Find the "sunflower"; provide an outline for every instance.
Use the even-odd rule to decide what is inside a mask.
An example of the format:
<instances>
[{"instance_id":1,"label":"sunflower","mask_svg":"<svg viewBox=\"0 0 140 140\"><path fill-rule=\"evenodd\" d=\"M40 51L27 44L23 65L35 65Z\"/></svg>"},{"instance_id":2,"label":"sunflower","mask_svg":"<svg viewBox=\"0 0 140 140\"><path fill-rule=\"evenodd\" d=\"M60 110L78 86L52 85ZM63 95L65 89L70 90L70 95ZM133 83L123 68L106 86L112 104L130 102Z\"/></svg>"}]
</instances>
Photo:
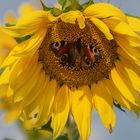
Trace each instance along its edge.
<instances>
[{"instance_id":1,"label":"sunflower","mask_svg":"<svg viewBox=\"0 0 140 140\"><path fill-rule=\"evenodd\" d=\"M7 85L7 89L5 91L5 97L11 99L12 103L12 110L7 114L7 119L12 119L19 116L28 127L39 128L47 123L51 120L51 126L53 130L53 139L57 138L62 132L68 119L69 114L72 114L74 120L78 128L81 140L87 140L90 134L91 115L92 110L96 109L104 126L111 132L113 127L115 126L116 119L115 114L113 109L113 105L117 106L121 106L129 110L135 112L138 116L140 107L140 98L138 93L140 90L140 70L139 72L140 64L140 37L137 31L140 31L139 25L135 22L132 22L137 18L130 18L123 13L119 8L107 3L96 3L88 6L83 10L69 10L56 16L52 12L40 10L32 12L33 13L24 16L17 22L16 26L10 27L3 27L3 31L14 37L24 37L28 35L31 37L16 46L5 60L1 67L6 69L0 77L1 85Z\"/></svg>"}]
</instances>

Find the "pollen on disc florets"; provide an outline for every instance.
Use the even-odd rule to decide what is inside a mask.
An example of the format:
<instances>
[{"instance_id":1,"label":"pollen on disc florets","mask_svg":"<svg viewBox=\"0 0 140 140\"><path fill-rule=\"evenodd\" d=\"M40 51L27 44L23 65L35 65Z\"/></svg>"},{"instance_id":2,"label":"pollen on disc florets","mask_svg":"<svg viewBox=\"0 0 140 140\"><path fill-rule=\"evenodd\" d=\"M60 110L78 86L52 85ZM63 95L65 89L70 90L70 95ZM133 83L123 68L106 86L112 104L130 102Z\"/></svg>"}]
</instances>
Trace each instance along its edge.
<instances>
[{"instance_id":1,"label":"pollen on disc florets","mask_svg":"<svg viewBox=\"0 0 140 140\"><path fill-rule=\"evenodd\" d=\"M91 85L92 83L96 83L100 80L104 78L108 78L108 76L111 70L114 66L114 62L117 58L118 57L116 51L117 48L115 43L112 41L107 40L105 36L91 21L87 20L86 20L85 24L86 24L85 28L81 29L79 27L77 23L75 24L65 23L60 20L56 21L58 22L52 22L49 26L48 31L44 40L39 50L39 59L38 61L42 62L44 70L45 70L46 74L50 75L50 77L56 79L59 84L66 84L70 87L74 86L76 87L84 85Z\"/></svg>"}]
</instances>

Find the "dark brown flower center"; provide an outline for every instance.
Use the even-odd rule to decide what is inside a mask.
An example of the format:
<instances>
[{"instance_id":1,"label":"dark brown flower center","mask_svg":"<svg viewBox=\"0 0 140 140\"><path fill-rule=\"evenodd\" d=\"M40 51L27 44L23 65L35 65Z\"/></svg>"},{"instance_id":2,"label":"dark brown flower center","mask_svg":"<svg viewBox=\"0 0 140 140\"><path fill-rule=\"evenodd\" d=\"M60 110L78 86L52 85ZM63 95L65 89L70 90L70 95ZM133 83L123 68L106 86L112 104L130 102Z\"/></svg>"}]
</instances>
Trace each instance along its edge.
<instances>
[{"instance_id":1,"label":"dark brown flower center","mask_svg":"<svg viewBox=\"0 0 140 140\"><path fill-rule=\"evenodd\" d=\"M107 40L103 33L90 21L86 19L86 26L84 29L80 29L78 25L79 24L75 24L65 23L60 20L57 20L59 21L50 24L49 27L48 31L44 40L39 50L39 59L43 64L43 65L45 72L53 78L57 80L60 85L63 84L67 84L69 87L76 86L76 87L84 85L90 85L93 83L95 83L104 78L109 78L109 74L111 70L114 66L114 62L117 58L117 46L114 41L111 41Z\"/></svg>"}]
</instances>

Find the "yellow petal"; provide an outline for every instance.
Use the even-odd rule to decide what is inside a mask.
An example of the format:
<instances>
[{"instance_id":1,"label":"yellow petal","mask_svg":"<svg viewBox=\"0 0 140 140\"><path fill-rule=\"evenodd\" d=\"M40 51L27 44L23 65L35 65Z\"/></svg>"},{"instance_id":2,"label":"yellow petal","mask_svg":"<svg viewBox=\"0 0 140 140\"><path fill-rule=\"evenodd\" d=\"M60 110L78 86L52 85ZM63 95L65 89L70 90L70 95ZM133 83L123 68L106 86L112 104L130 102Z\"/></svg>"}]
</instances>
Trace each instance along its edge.
<instances>
[{"instance_id":1,"label":"yellow petal","mask_svg":"<svg viewBox=\"0 0 140 140\"><path fill-rule=\"evenodd\" d=\"M80 11L76 10L78 11L70 11L66 13L63 13L60 17L63 22L67 23L76 24L76 19L78 22L78 24L81 29L83 29L85 26L85 19Z\"/></svg>"},{"instance_id":2,"label":"yellow petal","mask_svg":"<svg viewBox=\"0 0 140 140\"><path fill-rule=\"evenodd\" d=\"M6 96L8 97L12 96L14 93L14 91L9 85L7 91Z\"/></svg>"},{"instance_id":3,"label":"yellow petal","mask_svg":"<svg viewBox=\"0 0 140 140\"><path fill-rule=\"evenodd\" d=\"M36 85L39 78L40 74L39 76L39 73L42 67L42 64L41 64L37 66L33 74L34 75L31 75L29 80L27 81L26 82L26 83L14 91L14 102L18 102L24 98L32 89L35 85L35 83Z\"/></svg>"},{"instance_id":4,"label":"yellow petal","mask_svg":"<svg viewBox=\"0 0 140 140\"><path fill-rule=\"evenodd\" d=\"M94 17L91 17L90 19L101 31L101 33L102 31L108 40L112 40L113 38L112 34L111 34L109 29L106 25L105 23L98 19Z\"/></svg>"},{"instance_id":5,"label":"yellow petal","mask_svg":"<svg viewBox=\"0 0 140 140\"><path fill-rule=\"evenodd\" d=\"M121 60L123 63L128 65L128 66L132 65L135 69L135 70L139 69L140 63L139 59L137 59L137 58L133 56L128 53L127 53L124 51L119 47L118 48L118 54L121 56L119 56Z\"/></svg>"},{"instance_id":6,"label":"yellow petal","mask_svg":"<svg viewBox=\"0 0 140 140\"><path fill-rule=\"evenodd\" d=\"M140 59L140 52L139 52L133 47L129 44L130 43L126 41L125 37L117 35L116 33L114 37L117 43L123 51L133 59L139 61Z\"/></svg>"},{"instance_id":7,"label":"yellow petal","mask_svg":"<svg viewBox=\"0 0 140 140\"><path fill-rule=\"evenodd\" d=\"M0 29L0 65L1 65L8 55L11 49L17 45L17 44L16 40L7 34L5 33Z\"/></svg>"},{"instance_id":8,"label":"yellow petal","mask_svg":"<svg viewBox=\"0 0 140 140\"><path fill-rule=\"evenodd\" d=\"M93 16L99 18L104 18L102 19L112 17L117 17L122 20L122 21L127 22L127 19L124 13L119 9L113 5L106 3L97 3L92 5L91 5L85 9L84 14L86 17L91 17Z\"/></svg>"},{"instance_id":9,"label":"yellow petal","mask_svg":"<svg viewBox=\"0 0 140 140\"><path fill-rule=\"evenodd\" d=\"M46 75L45 74L45 73L41 71L40 78L38 80L38 84L33 88L32 89L28 95L24 97L25 98L21 101L20 106L20 108L24 108L28 106L33 103L34 103L35 100L38 100L39 97L38 96L42 95L42 94L44 90L44 89L48 83L49 79L50 78Z\"/></svg>"},{"instance_id":10,"label":"yellow petal","mask_svg":"<svg viewBox=\"0 0 140 140\"><path fill-rule=\"evenodd\" d=\"M5 33L0 29L0 51L1 49L2 48L8 51L12 49L13 47L17 45L17 44L16 40L7 34Z\"/></svg>"},{"instance_id":11,"label":"yellow petal","mask_svg":"<svg viewBox=\"0 0 140 140\"><path fill-rule=\"evenodd\" d=\"M15 63L12 67L10 75L9 83L12 89L13 88L15 90L24 85L32 76L36 70L37 68L38 70L38 55L33 55L33 56L25 58L18 59L20 60L16 62L18 63Z\"/></svg>"},{"instance_id":12,"label":"yellow petal","mask_svg":"<svg viewBox=\"0 0 140 140\"><path fill-rule=\"evenodd\" d=\"M112 81L108 80L104 80L104 86L106 86L106 87L109 91L109 92L112 96L114 100L122 106L130 110L131 110L131 106L129 102L121 95L121 93L116 87Z\"/></svg>"},{"instance_id":13,"label":"yellow petal","mask_svg":"<svg viewBox=\"0 0 140 140\"><path fill-rule=\"evenodd\" d=\"M6 96L8 85L0 85L0 98L5 98Z\"/></svg>"},{"instance_id":14,"label":"yellow petal","mask_svg":"<svg viewBox=\"0 0 140 140\"><path fill-rule=\"evenodd\" d=\"M126 36L126 40L129 40L129 44L134 47L138 47L139 50L140 46L140 38L130 37L132 36Z\"/></svg>"},{"instance_id":15,"label":"yellow petal","mask_svg":"<svg viewBox=\"0 0 140 140\"><path fill-rule=\"evenodd\" d=\"M123 65L128 68L135 72L140 78L140 73L139 69L140 65L138 65L130 58L132 60L130 60L125 57L121 57L122 61L121 59L122 63L122 65Z\"/></svg>"},{"instance_id":16,"label":"yellow petal","mask_svg":"<svg viewBox=\"0 0 140 140\"><path fill-rule=\"evenodd\" d=\"M132 83L133 77L133 75L128 75L130 74L126 72L128 71L126 71L124 66L126 65L122 63L116 63L116 69L121 78L125 83L128 88L135 99L135 103L139 106L140 106L140 96L138 95L138 91L135 90Z\"/></svg>"},{"instance_id":17,"label":"yellow petal","mask_svg":"<svg viewBox=\"0 0 140 140\"><path fill-rule=\"evenodd\" d=\"M51 125L53 129L53 135L54 139L59 136L62 132L62 131L64 128L68 118L69 110L69 102L68 91L68 87L65 85L63 85L59 90L55 98L54 105L54 113L52 117L52 121Z\"/></svg>"},{"instance_id":18,"label":"yellow petal","mask_svg":"<svg viewBox=\"0 0 140 140\"><path fill-rule=\"evenodd\" d=\"M0 66L2 64L5 59L5 57L4 56L0 54L0 59L1 57L0 62ZM0 53L1 53L1 52L0 51Z\"/></svg>"},{"instance_id":19,"label":"yellow petal","mask_svg":"<svg viewBox=\"0 0 140 140\"><path fill-rule=\"evenodd\" d=\"M30 29L26 28L28 27L20 26L13 26L9 27L1 27L1 30L9 35L13 37L23 37L27 35L31 35L37 30L32 28L33 29Z\"/></svg>"},{"instance_id":20,"label":"yellow petal","mask_svg":"<svg viewBox=\"0 0 140 140\"><path fill-rule=\"evenodd\" d=\"M26 15L27 17L27 15L35 10L35 7L30 3L25 3L21 5L19 9L20 16L22 16Z\"/></svg>"},{"instance_id":21,"label":"yellow petal","mask_svg":"<svg viewBox=\"0 0 140 140\"><path fill-rule=\"evenodd\" d=\"M57 89L57 84L56 80L52 80L49 82L48 83L45 89L44 90L42 97L43 99L41 103L43 105L41 113L37 117L38 120L35 125L37 126L44 125L48 122L52 114L53 110L53 105L55 96Z\"/></svg>"},{"instance_id":22,"label":"yellow petal","mask_svg":"<svg viewBox=\"0 0 140 140\"><path fill-rule=\"evenodd\" d=\"M91 126L91 117L92 107L91 98L91 94L90 90L88 86L84 86L77 89L71 90L70 93L71 110L75 123L76 122L80 135L81 140L88 140L89 134L90 136Z\"/></svg>"},{"instance_id":23,"label":"yellow petal","mask_svg":"<svg viewBox=\"0 0 140 140\"><path fill-rule=\"evenodd\" d=\"M132 69L125 67L125 68L132 83L132 85L135 89L136 90L140 92L140 78L137 74L137 73L134 72L133 69Z\"/></svg>"},{"instance_id":24,"label":"yellow petal","mask_svg":"<svg viewBox=\"0 0 140 140\"><path fill-rule=\"evenodd\" d=\"M43 31L39 31L29 39L24 42L21 43L16 46L12 51L11 55L12 55L20 57L26 56L33 55L41 45L42 41L43 41L46 34L46 29L45 31L41 30Z\"/></svg>"},{"instance_id":25,"label":"yellow petal","mask_svg":"<svg viewBox=\"0 0 140 140\"><path fill-rule=\"evenodd\" d=\"M36 116L39 112L39 105L41 102L39 101L41 101L39 97L34 101L34 102L29 105L23 110L24 114L24 119L26 120L25 125L27 121L28 122L29 121L30 122L31 120L30 127L33 128L36 121L36 117L35 114ZM45 89L43 88L41 91L43 91ZM45 85L47 84L45 83L44 83ZM39 92L41 93L43 92ZM22 107L21 109L23 109ZM28 127L28 124L27 125Z\"/></svg>"},{"instance_id":26,"label":"yellow petal","mask_svg":"<svg viewBox=\"0 0 140 140\"><path fill-rule=\"evenodd\" d=\"M77 21L80 28L81 29L83 29L85 26L85 19L83 15L81 15L77 17Z\"/></svg>"},{"instance_id":27,"label":"yellow petal","mask_svg":"<svg viewBox=\"0 0 140 140\"><path fill-rule=\"evenodd\" d=\"M0 102L0 110L2 110L6 108L6 106L4 102Z\"/></svg>"},{"instance_id":28,"label":"yellow petal","mask_svg":"<svg viewBox=\"0 0 140 140\"><path fill-rule=\"evenodd\" d=\"M7 27L3 27L2 30L8 34L14 37L23 37L27 35L31 35L35 33L36 31L41 30L45 30L43 31L47 30L48 25L49 21L48 16L48 12L40 10L36 11L30 13L26 15L21 17L18 21L16 25L17 26Z\"/></svg>"},{"instance_id":29,"label":"yellow petal","mask_svg":"<svg viewBox=\"0 0 140 140\"><path fill-rule=\"evenodd\" d=\"M22 117L23 121L23 127L27 130L33 130L35 122L36 122L36 118L34 117L36 112L37 115L36 111L33 115L33 117L26 118L27 116L25 118L25 115L23 119ZM27 109L26 110L27 112Z\"/></svg>"},{"instance_id":30,"label":"yellow petal","mask_svg":"<svg viewBox=\"0 0 140 140\"><path fill-rule=\"evenodd\" d=\"M46 130L39 130L39 135L43 136L47 138L47 137L51 137L51 132Z\"/></svg>"},{"instance_id":31,"label":"yellow petal","mask_svg":"<svg viewBox=\"0 0 140 140\"><path fill-rule=\"evenodd\" d=\"M129 16L127 16L128 22L131 27L134 31L140 31L140 19L135 17Z\"/></svg>"},{"instance_id":32,"label":"yellow petal","mask_svg":"<svg viewBox=\"0 0 140 140\"><path fill-rule=\"evenodd\" d=\"M49 22L48 15L49 13L46 11L41 10L37 10L35 11L34 11L24 16L23 16L18 20L17 25L17 26L21 27L25 27L25 25L28 29L32 29L36 30L44 28L45 30L45 26L46 28ZM38 29L35 29L36 28Z\"/></svg>"},{"instance_id":33,"label":"yellow petal","mask_svg":"<svg viewBox=\"0 0 140 140\"><path fill-rule=\"evenodd\" d=\"M139 106L135 106L135 105L130 103L131 107L131 109L137 116L138 118L140 114L140 107Z\"/></svg>"},{"instance_id":34,"label":"yellow petal","mask_svg":"<svg viewBox=\"0 0 140 140\"><path fill-rule=\"evenodd\" d=\"M125 46L135 47L135 48L138 47L139 49L140 45L140 38L136 38L131 36L122 35L120 34L114 33L114 37L117 41L121 41L125 44L127 45ZM128 48L129 48L130 47L128 47Z\"/></svg>"},{"instance_id":35,"label":"yellow petal","mask_svg":"<svg viewBox=\"0 0 140 140\"><path fill-rule=\"evenodd\" d=\"M50 113L49 116L42 116L42 114L44 114L43 110L46 98L43 97L45 97L44 94L45 90L47 90L48 84L52 87L52 85L56 86L54 85L54 81L53 79L50 83L49 81L49 77L47 75L45 79L45 81L40 82L44 84L40 86L42 87L40 89L40 87L39 85L40 90L37 91L35 87L34 91L35 89L35 94L38 94L33 96L37 96L35 98L33 97L35 99L31 99L32 101L33 102L27 101L25 99L21 102L20 107L21 108L27 107L25 109L25 118L24 118L25 120L24 125L27 129L31 129L35 127L40 127L41 124L42 126L42 118L44 123L44 119L47 120L49 120L50 116ZM37 114L37 117L34 117L35 114ZM43 74L42 76L44 76ZM53 90L55 90L54 88ZM51 107L51 104L50 105Z\"/></svg>"},{"instance_id":36,"label":"yellow petal","mask_svg":"<svg viewBox=\"0 0 140 140\"><path fill-rule=\"evenodd\" d=\"M124 97L125 98L132 103L132 104L137 105L136 99L133 94L133 92L132 94L129 88L122 79L118 73L115 68L113 69L112 69L111 73L112 81L113 81L115 85Z\"/></svg>"},{"instance_id":37,"label":"yellow petal","mask_svg":"<svg viewBox=\"0 0 140 140\"><path fill-rule=\"evenodd\" d=\"M1 67L2 68L4 68L11 65L15 62L16 64L16 61L20 58L10 55L13 53L11 52L5 59L2 64Z\"/></svg>"},{"instance_id":38,"label":"yellow petal","mask_svg":"<svg viewBox=\"0 0 140 140\"><path fill-rule=\"evenodd\" d=\"M110 17L110 18L103 19L103 21L109 28L111 30L116 33L123 34L121 35L126 35L138 38L139 40L140 38L138 35L138 34L135 33L129 25L130 24L125 23L127 22L122 21L118 18L114 17Z\"/></svg>"},{"instance_id":39,"label":"yellow petal","mask_svg":"<svg viewBox=\"0 0 140 140\"><path fill-rule=\"evenodd\" d=\"M9 82L10 73L10 69L8 68L6 68L2 74L1 76L0 74L0 85L8 84Z\"/></svg>"},{"instance_id":40,"label":"yellow petal","mask_svg":"<svg viewBox=\"0 0 140 140\"><path fill-rule=\"evenodd\" d=\"M6 13L5 18L5 22L9 24L14 25L16 24L17 20L14 16L15 15L11 12L7 12L9 13Z\"/></svg>"},{"instance_id":41,"label":"yellow petal","mask_svg":"<svg viewBox=\"0 0 140 140\"><path fill-rule=\"evenodd\" d=\"M94 85L93 84L91 89L93 94L93 101L97 110L104 125L107 129L109 129L110 134L112 131L112 129L115 125L116 119L115 114L113 110L113 101L112 97L109 93L109 91L105 88L104 84L101 83L103 82L98 82L98 84Z\"/></svg>"},{"instance_id":42,"label":"yellow petal","mask_svg":"<svg viewBox=\"0 0 140 140\"><path fill-rule=\"evenodd\" d=\"M21 111L15 107L14 109L13 107L13 109L6 113L5 117L5 121L9 123L10 122L12 122L16 120L16 118L17 120L19 116L21 112Z\"/></svg>"}]
</instances>

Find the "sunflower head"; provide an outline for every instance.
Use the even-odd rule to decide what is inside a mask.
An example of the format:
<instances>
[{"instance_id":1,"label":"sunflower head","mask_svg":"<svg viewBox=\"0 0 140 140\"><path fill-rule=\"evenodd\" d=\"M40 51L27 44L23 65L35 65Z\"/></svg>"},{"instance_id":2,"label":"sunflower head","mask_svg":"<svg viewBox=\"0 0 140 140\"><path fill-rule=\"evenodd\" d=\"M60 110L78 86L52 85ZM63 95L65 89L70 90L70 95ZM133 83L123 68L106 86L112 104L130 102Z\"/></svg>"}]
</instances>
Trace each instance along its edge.
<instances>
[{"instance_id":1,"label":"sunflower head","mask_svg":"<svg viewBox=\"0 0 140 140\"><path fill-rule=\"evenodd\" d=\"M42 62L45 72L53 78L57 80L57 82L61 85L65 84L70 87L74 87L74 86L78 87L84 85L91 85L91 83L96 83L100 80L105 78L109 78L109 74L111 70L115 65L114 61L117 60L118 55L117 54L116 49L117 51L117 45L112 39L111 41L107 39L106 38L104 34L89 20L85 20L85 26L82 30L79 26L77 22L75 24L65 23L60 19L57 21L53 22L49 25L47 33L44 40L43 41L39 50L39 62Z\"/></svg>"},{"instance_id":2,"label":"sunflower head","mask_svg":"<svg viewBox=\"0 0 140 140\"><path fill-rule=\"evenodd\" d=\"M16 46L13 49L2 65L5 69L0 78L2 82L0 85L6 85L5 97L12 99L12 108L10 112L13 116L12 118L20 116L28 128L40 128L49 122L52 130L54 139L62 133L68 119L69 114L72 114L82 140L87 140L90 134L91 113L94 108L96 109L105 127L111 132L113 127L115 126L115 114L113 110L113 104L123 110L122 107L139 114L140 106L140 99L139 94L140 88L139 84L140 78L140 73L139 69L140 65L140 48L140 37L137 31L140 31L139 20L125 15L119 8L107 3L95 3L91 0L81 5L76 0L66 1L59 1L61 5L62 9L58 8L47 7L42 3L44 10L37 10L20 18L15 26L11 27L3 27L3 31L15 37L28 37Z\"/></svg>"}]
</instances>

